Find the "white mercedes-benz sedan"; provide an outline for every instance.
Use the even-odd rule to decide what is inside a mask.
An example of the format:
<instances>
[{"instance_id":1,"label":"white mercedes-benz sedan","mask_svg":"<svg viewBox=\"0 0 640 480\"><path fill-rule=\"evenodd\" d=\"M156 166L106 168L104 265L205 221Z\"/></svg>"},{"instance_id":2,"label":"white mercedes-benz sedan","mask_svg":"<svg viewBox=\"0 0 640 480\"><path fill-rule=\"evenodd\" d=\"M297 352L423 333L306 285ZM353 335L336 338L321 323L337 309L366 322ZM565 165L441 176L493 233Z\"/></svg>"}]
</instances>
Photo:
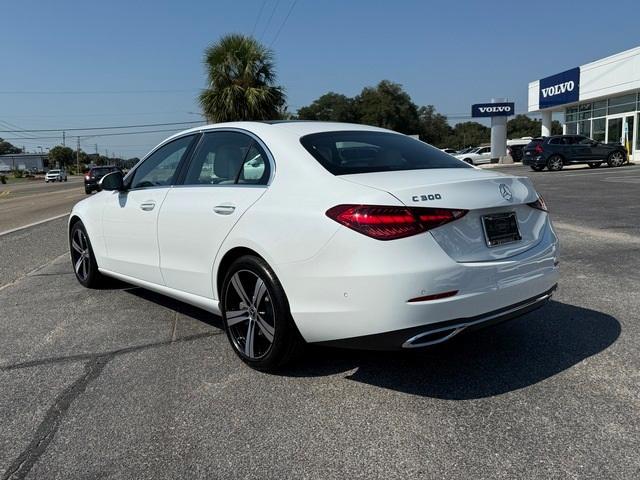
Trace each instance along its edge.
<instances>
[{"instance_id":1,"label":"white mercedes-benz sedan","mask_svg":"<svg viewBox=\"0 0 640 480\"><path fill-rule=\"evenodd\" d=\"M280 122L243 122L203 126L176 134L159 145L125 176L116 171L101 179L101 192L76 204L69 218L70 253L77 279L86 287L95 287L107 276L164 294L222 316L228 339L238 356L253 368L272 370L290 361L305 342L367 349L415 349L446 341L460 333L522 315L543 305L551 297L558 280L557 240L543 200L528 179L480 170L420 141L385 129L352 124L284 121Z\"/></svg>"}]
</instances>

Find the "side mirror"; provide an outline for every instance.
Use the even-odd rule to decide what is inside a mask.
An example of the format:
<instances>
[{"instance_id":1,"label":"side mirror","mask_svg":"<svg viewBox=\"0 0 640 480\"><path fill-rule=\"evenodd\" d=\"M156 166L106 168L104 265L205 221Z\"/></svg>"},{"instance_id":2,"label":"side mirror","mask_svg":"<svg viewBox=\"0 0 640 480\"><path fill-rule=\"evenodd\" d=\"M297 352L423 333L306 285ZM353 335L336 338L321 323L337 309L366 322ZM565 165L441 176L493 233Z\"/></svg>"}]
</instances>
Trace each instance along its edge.
<instances>
[{"instance_id":1,"label":"side mirror","mask_svg":"<svg viewBox=\"0 0 640 480\"><path fill-rule=\"evenodd\" d=\"M126 189L124 185L124 178L122 172L118 171L114 171L106 175L100 180L98 185L102 190L109 191L125 191Z\"/></svg>"}]
</instances>

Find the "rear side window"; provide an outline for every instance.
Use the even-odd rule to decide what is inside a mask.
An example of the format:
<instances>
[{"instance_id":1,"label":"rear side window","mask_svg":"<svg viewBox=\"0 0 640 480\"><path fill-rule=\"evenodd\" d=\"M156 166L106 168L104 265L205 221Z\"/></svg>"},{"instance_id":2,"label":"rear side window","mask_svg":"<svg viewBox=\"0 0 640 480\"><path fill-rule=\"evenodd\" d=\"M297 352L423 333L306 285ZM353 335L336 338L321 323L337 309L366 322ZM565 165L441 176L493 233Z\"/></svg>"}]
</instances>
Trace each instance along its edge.
<instances>
[{"instance_id":1,"label":"rear side window","mask_svg":"<svg viewBox=\"0 0 640 480\"><path fill-rule=\"evenodd\" d=\"M236 132L212 132L206 134L198 147L189 167L184 183L186 185L214 185L243 184L266 184L269 177L269 165L266 155L253 139L247 135Z\"/></svg>"},{"instance_id":2,"label":"rear side window","mask_svg":"<svg viewBox=\"0 0 640 480\"><path fill-rule=\"evenodd\" d=\"M334 175L340 175L375 172L443 168L474 168L464 162L458 160L436 148L422 142L400 134L382 132L360 131L338 131L313 134L305 136L300 139L301 143L310 154L325 168Z\"/></svg>"}]
</instances>

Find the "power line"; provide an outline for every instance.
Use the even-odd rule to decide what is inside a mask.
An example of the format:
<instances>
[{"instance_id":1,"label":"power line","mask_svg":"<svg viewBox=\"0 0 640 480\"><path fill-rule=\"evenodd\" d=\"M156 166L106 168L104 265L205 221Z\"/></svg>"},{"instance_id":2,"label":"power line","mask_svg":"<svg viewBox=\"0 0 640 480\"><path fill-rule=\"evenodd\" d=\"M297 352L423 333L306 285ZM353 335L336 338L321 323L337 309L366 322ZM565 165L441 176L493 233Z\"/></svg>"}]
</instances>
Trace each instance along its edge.
<instances>
[{"instance_id":1,"label":"power line","mask_svg":"<svg viewBox=\"0 0 640 480\"><path fill-rule=\"evenodd\" d=\"M148 130L144 131L124 132L97 134L86 136L80 136L83 138L94 138L110 136L131 135L137 134L138 135L153 133L172 132L176 132L176 129L162 129L160 130ZM59 136L38 136L34 137L24 137L24 140L34 140L59 139ZM5 140L23 140L19 137L17 138L5 138Z\"/></svg>"},{"instance_id":2,"label":"power line","mask_svg":"<svg viewBox=\"0 0 640 480\"><path fill-rule=\"evenodd\" d=\"M278 30L274 38L270 44L270 48L276 41L279 35L287 21L293 10L298 0L293 0L293 1L288 12Z\"/></svg>"},{"instance_id":3,"label":"power line","mask_svg":"<svg viewBox=\"0 0 640 480\"><path fill-rule=\"evenodd\" d=\"M21 127L18 126L5 121L0 120L0 126L2 126L6 128L12 128L19 129L18 131L14 132L15 134L20 136L24 138L26 134L22 133L18 133L22 131Z\"/></svg>"},{"instance_id":4,"label":"power line","mask_svg":"<svg viewBox=\"0 0 640 480\"><path fill-rule=\"evenodd\" d=\"M266 4L266 0L263 0L261 7L259 11L252 30L251 32L251 36L253 36L257 27L258 24L265 5Z\"/></svg>"},{"instance_id":5,"label":"power line","mask_svg":"<svg viewBox=\"0 0 640 480\"><path fill-rule=\"evenodd\" d=\"M116 90L74 91L37 91L15 90L11 91L7 90L0 91L0 94L12 94L47 95L73 95L96 94L144 94L167 93L175 93L198 92L202 89L198 88L194 88L192 89L180 89L136 90Z\"/></svg>"},{"instance_id":6,"label":"power line","mask_svg":"<svg viewBox=\"0 0 640 480\"><path fill-rule=\"evenodd\" d=\"M106 130L132 128L138 128L162 126L183 125L201 124L203 121L189 121L185 122L175 122L165 123L145 124L131 125L115 126L93 127L86 127L47 129L31 129L9 130L0 130L0 133L12 133L27 132L31 133L42 132L51 132L74 131Z\"/></svg>"},{"instance_id":7,"label":"power line","mask_svg":"<svg viewBox=\"0 0 640 480\"><path fill-rule=\"evenodd\" d=\"M278 6L280 0L276 0L276 2L270 16L269 17L266 25L260 37L262 39L267 31L273 17Z\"/></svg>"}]
</instances>

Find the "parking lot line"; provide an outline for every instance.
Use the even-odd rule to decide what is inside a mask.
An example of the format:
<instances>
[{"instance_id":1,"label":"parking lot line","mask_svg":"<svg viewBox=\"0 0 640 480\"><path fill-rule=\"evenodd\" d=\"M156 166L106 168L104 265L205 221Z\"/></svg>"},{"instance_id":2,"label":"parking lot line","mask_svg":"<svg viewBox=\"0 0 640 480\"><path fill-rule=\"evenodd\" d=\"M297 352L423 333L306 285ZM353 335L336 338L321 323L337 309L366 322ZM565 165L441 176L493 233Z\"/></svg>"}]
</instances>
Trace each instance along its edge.
<instances>
[{"instance_id":1,"label":"parking lot line","mask_svg":"<svg viewBox=\"0 0 640 480\"><path fill-rule=\"evenodd\" d=\"M572 176L601 175L615 175L613 174L625 175L629 174L627 169L625 169L625 170L617 172L606 171L596 172L590 171L592 172L576 173L568 173L560 174L564 177Z\"/></svg>"},{"instance_id":2,"label":"parking lot line","mask_svg":"<svg viewBox=\"0 0 640 480\"><path fill-rule=\"evenodd\" d=\"M44 223L68 216L71 212L67 212L62 214L52 217L35 222L25 225L12 229L0 233L0 237L9 234L38 225Z\"/></svg>"}]
</instances>

